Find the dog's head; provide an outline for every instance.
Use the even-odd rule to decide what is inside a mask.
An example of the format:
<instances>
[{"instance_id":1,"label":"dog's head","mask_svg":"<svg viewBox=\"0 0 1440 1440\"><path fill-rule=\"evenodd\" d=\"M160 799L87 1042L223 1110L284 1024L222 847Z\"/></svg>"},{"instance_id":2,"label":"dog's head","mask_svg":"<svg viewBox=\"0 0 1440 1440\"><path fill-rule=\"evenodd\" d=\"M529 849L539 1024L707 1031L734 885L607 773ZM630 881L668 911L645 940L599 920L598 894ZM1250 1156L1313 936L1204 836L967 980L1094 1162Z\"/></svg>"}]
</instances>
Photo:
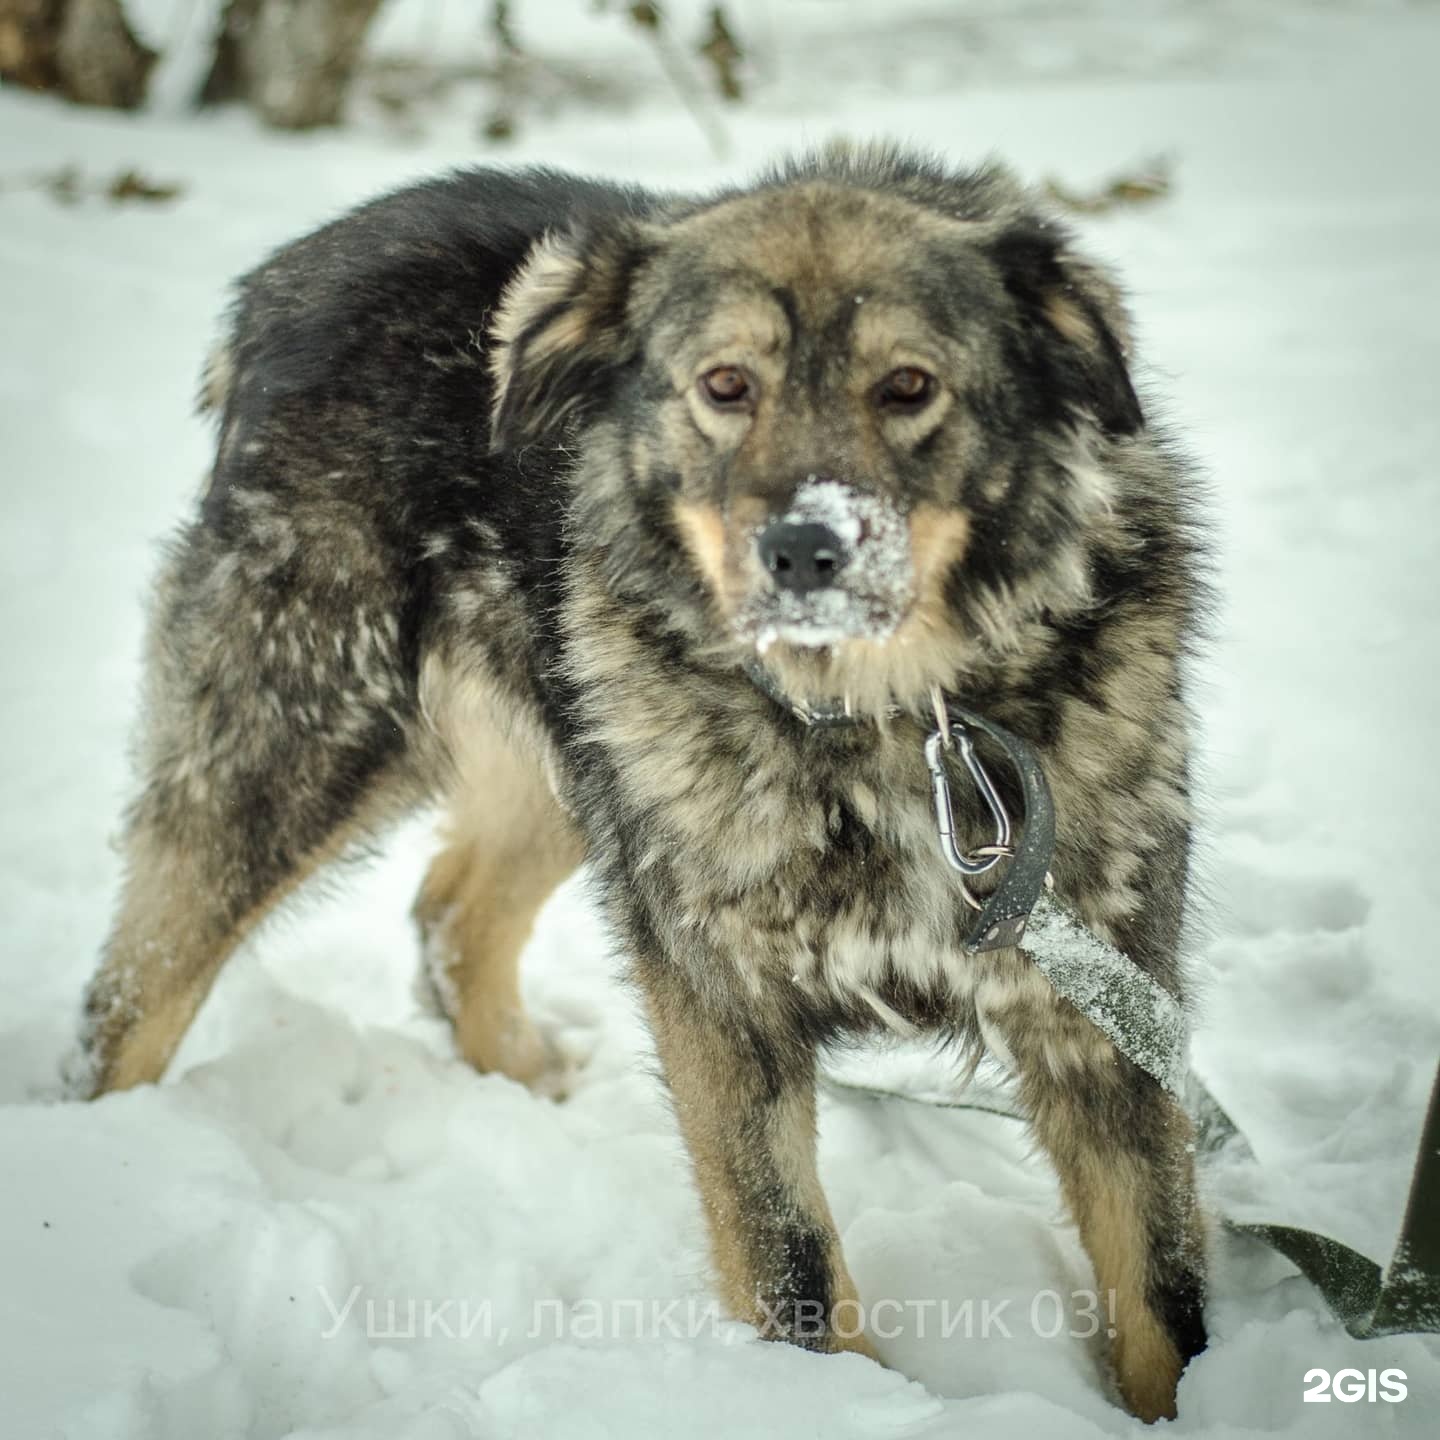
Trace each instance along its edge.
<instances>
[{"instance_id":1,"label":"dog's head","mask_svg":"<svg viewBox=\"0 0 1440 1440\"><path fill-rule=\"evenodd\" d=\"M567 442L583 457L576 471L586 523L603 528L628 593L657 596L702 618L711 642L763 657L792 694L811 698L849 695L863 706L913 702L935 684L948 685L981 651L1002 649L1042 610L1082 605L1088 583L1083 531L1113 501L1098 453L1141 429L1142 415L1126 370L1123 310L1108 279L1072 253L1069 236L998 171L958 175L884 151L832 151L770 176L758 186L648 218L610 217L540 242L509 288L494 327L494 444L504 450Z\"/></svg>"}]
</instances>

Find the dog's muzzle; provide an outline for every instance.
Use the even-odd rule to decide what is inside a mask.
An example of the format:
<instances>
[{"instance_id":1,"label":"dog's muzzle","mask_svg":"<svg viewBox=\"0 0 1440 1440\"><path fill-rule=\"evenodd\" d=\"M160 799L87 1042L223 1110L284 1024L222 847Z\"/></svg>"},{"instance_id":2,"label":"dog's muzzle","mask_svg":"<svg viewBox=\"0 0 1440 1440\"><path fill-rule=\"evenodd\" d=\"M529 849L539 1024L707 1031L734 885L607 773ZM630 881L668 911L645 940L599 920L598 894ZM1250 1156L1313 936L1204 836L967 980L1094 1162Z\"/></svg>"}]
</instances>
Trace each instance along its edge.
<instances>
[{"instance_id":1,"label":"dog's muzzle","mask_svg":"<svg viewBox=\"0 0 1440 1440\"><path fill-rule=\"evenodd\" d=\"M908 522L892 500L831 478L811 475L794 493L785 511L753 534L754 556L761 579L736 618L737 628L761 650L778 641L809 647L830 646L849 638L884 639L897 628L913 598L913 578Z\"/></svg>"}]
</instances>

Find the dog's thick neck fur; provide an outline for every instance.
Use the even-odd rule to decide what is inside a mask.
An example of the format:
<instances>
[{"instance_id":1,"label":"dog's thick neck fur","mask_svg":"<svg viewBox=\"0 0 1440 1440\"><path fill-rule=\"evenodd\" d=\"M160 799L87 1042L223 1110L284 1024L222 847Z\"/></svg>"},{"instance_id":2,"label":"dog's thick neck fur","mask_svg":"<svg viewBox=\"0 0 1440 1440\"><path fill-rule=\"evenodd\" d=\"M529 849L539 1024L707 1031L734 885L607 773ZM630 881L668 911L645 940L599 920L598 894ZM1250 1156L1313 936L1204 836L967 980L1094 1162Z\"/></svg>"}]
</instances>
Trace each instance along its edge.
<instances>
[{"instance_id":1,"label":"dog's thick neck fur","mask_svg":"<svg viewBox=\"0 0 1440 1440\"><path fill-rule=\"evenodd\" d=\"M667 825L691 814L689 840L709 856L717 891L783 885L786 846L797 845L841 871L847 825L889 825L915 857L937 856L920 747L935 685L1027 735L1046 755L1062 816L1086 815L1085 826L1064 825L1056 865L1061 887L1083 893L1087 918L1143 949L1124 924L1136 903L1128 884L1162 821L1178 833L1188 821L1185 719L1169 653L1175 632L1186 627L1191 595L1168 587L1167 543L1187 543L1148 532L1145 511L1128 500L1166 460L1147 437L1111 447L1106 484L1096 483L1093 453L1070 493L1098 497L1089 513L1073 512L1072 540L1022 581L973 584L965 593L968 614L994 613L995 624L968 643L933 647L903 684L904 667L868 671L860 664L773 650L763 658L783 690L799 700L846 695L874 724L859 731L811 731L752 685L745 666L755 653L725 636L700 579L676 553L659 554L634 538L648 534L647 496L609 462L625 449L622 438L602 431L587 438L572 480L570 539L576 559L563 604L567 672L573 681L582 742L613 759L604 769L622 791L648 776L634 800L639 813L664 804ZM914 968L901 966L915 985L952 984L932 968L942 944ZM897 883L896 906L923 914L913 872ZM953 892L937 877L936 909L949 919ZM896 959L878 952L870 984ZM1179 893L1171 899L1172 924L1178 924ZM1172 748L1164 757L1155 748L1161 735Z\"/></svg>"}]
</instances>

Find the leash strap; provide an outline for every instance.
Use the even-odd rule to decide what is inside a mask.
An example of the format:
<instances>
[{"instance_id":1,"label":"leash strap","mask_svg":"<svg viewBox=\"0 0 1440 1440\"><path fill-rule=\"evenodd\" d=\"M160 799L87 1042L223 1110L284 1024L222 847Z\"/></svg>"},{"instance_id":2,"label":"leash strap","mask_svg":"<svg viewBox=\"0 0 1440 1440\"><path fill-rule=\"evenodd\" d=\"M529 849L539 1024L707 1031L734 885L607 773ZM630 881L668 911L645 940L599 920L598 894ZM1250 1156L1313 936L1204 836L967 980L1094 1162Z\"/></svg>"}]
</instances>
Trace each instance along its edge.
<instances>
[{"instance_id":1,"label":"leash strap","mask_svg":"<svg viewBox=\"0 0 1440 1440\"><path fill-rule=\"evenodd\" d=\"M1130 957L1086 927L1073 910L1061 903L1047 885L1055 841L1054 803L1037 753L1026 741L966 707L947 700L951 746L957 747L993 814L1000 805L993 786L967 743L966 730L978 730L1002 751L1020 781L1025 813L1019 844L983 847L990 864L1011 853L1010 863L998 887L983 906L966 946L972 953L1020 945L1058 993L1097 1026L1124 1055L1177 1097L1182 1094L1188 1069L1188 1024L1180 1003ZM943 763L938 759L948 737L938 728L926 745L943 854L961 874L973 874L982 864L980 851L973 857L962 855L954 844L952 810ZM996 816L999 834L1009 835L1009 819L1000 807Z\"/></svg>"},{"instance_id":2,"label":"leash strap","mask_svg":"<svg viewBox=\"0 0 1440 1440\"><path fill-rule=\"evenodd\" d=\"M1321 1292L1332 1312L1353 1338L1367 1339L1405 1333L1440 1334L1440 1070L1438 1066L1420 1139L1402 1228L1388 1268L1328 1235L1285 1224L1225 1221L1227 1228L1257 1237L1287 1257ZM1229 1146L1239 1158L1253 1158L1253 1151L1228 1114L1197 1078L1192 1077L1192 1112L1196 1118L1198 1147L1202 1154L1213 1154Z\"/></svg>"},{"instance_id":3,"label":"leash strap","mask_svg":"<svg viewBox=\"0 0 1440 1440\"><path fill-rule=\"evenodd\" d=\"M1187 1070L1188 1025L1179 1002L1124 953L1088 930L1075 913L1056 899L1049 888L1056 824L1053 800L1039 757L1030 743L959 702L936 695L937 728L924 745L943 855L961 877L962 895L979 913L965 944L972 954L1021 945L1057 992L1106 1034L1123 1054L1173 1094L1180 1095ZM959 847L944 755L957 751L996 823L996 842L968 856ZM758 660L746 664L747 676L762 693L809 728L849 727L859 723L846 704L819 706L792 701ZM1019 780L1024 811L1023 832L1013 845L1010 819L969 737L977 731L1002 752ZM1010 861L997 887L981 905L964 886L964 879L989 871L1004 858Z\"/></svg>"},{"instance_id":4,"label":"leash strap","mask_svg":"<svg viewBox=\"0 0 1440 1440\"><path fill-rule=\"evenodd\" d=\"M987 774L968 743L968 730L979 731L1002 751L1020 781L1024 811L1024 831L1001 881L982 908L966 944L972 953L1019 945L1040 897L1045 892L1055 844L1055 812L1049 787L1035 750L1025 741L981 715L951 700L946 702L950 735L938 729L926 744L926 761L930 769L943 850L949 863L963 874L975 872L956 851L948 783L940 756L947 740L959 749L980 791L1008 837L1009 825Z\"/></svg>"},{"instance_id":5,"label":"leash strap","mask_svg":"<svg viewBox=\"0 0 1440 1440\"><path fill-rule=\"evenodd\" d=\"M1196 1122L1197 1149L1203 1159L1224 1150L1253 1160L1253 1150L1225 1111L1187 1066L1187 1022L1180 1003L1124 953L1086 928L1075 913L1055 898L1048 882L1055 835L1054 805L1038 756L1026 741L954 701L936 702L939 727L926 742L942 854L961 875L962 892L980 913L965 946L973 953L1020 944L1055 989L1112 1040L1119 1050L1184 1103ZM1291 1225L1223 1220L1228 1229L1258 1238L1287 1257L1319 1290L1334 1315L1352 1336L1363 1339L1405 1333L1440 1334L1440 1072L1438 1068L1414 1168L1402 1229L1388 1269L1329 1236ZM996 822L996 842L968 855L959 849L943 752L956 748ZM973 728L1002 750L1020 782L1025 811L1022 838L1013 845L1010 820L966 733ZM812 706L791 702L760 664L745 667L755 686L809 728L857 725L848 705ZM946 1108L983 1110L1019 1118L1013 1110L986 1103L922 1099L899 1092L829 1080L830 1087ZM964 890L964 877L981 874L1006 857L1012 862L991 897L981 906Z\"/></svg>"},{"instance_id":6,"label":"leash strap","mask_svg":"<svg viewBox=\"0 0 1440 1440\"><path fill-rule=\"evenodd\" d=\"M1089 930L1072 911L1047 894L1041 897L1032 913L1023 946L1055 990L1105 1033L1123 1054L1178 1098L1183 1095L1188 1068L1188 1024L1180 1003L1127 955Z\"/></svg>"}]
</instances>

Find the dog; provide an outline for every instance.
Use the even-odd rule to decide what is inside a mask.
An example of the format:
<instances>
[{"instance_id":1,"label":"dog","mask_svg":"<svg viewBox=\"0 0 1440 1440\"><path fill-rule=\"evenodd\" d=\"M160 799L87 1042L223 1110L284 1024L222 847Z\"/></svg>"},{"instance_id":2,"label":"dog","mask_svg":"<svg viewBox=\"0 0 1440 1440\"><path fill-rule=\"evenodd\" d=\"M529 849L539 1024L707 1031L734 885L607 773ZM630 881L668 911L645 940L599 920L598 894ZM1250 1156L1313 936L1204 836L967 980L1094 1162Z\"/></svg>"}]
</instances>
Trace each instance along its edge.
<instances>
[{"instance_id":1,"label":"dog","mask_svg":"<svg viewBox=\"0 0 1440 1440\"><path fill-rule=\"evenodd\" d=\"M1121 292L1042 205L999 167L963 171L892 148L835 146L779 165L752 184L684 198L533 169L464 171L378 199L283 249L244 279L202 387L219 439L208 488L166 559L150 618L138 799L129 813L119 913L84 1004L84 1090L94 1095L158 1079L228 954L304 878L430 797L448 805L448 834L414 905L430 983L472 1065L536 1084L549 1058L521 1003L516 965L539 906L582 861L629 961L698 1182L720 1296L731 1314L805 1347L872 1354L815 1164L817 1054L830 1042L899 1027L1003 1058L1114 1310L1113 1371L1123 1403L1145 1420L1174 1415L1178 1376L1204 1344L1204 1226L1192 1175L1190 1120L1171 1096L1053 991L1021 948L967 954L968 907L940 852L922 746L947 695L1029 740L1042 759L1058 810L1055 892L1172 994L1184 997L1180 936L1190 834L1189 712L1183 670L1204 618L1204 510L1191 466L1137 398ZM972 847L988 839L980 803L956 778L956 825Z\"/></svg>"}]
</instances>

